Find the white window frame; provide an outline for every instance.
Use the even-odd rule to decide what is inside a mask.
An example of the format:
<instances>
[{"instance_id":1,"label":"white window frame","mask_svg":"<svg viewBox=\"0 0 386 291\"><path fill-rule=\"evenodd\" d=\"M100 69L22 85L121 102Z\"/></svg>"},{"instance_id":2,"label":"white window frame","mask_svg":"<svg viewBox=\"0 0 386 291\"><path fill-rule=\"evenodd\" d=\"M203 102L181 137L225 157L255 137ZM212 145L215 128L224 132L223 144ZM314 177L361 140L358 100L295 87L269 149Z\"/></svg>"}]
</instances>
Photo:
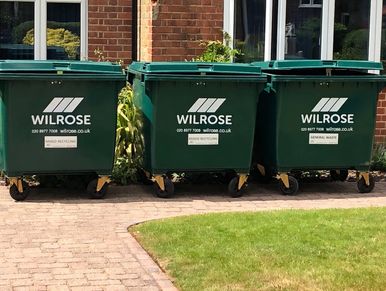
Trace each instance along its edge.
<instances>
[{"instance_id":1,"label":"white window frame","mask_svg":"<svg viewBox=\"0 0 386 291\"><path fill-rule=\"evenodd\" d=\"M34 2L34 60L47 60L47 44L46 40L47 30L47 3L79 3L80 5L80 59L84 60L88 58L88 0L0 0L2 2L8 1L9 2Z\"/></svg>"},{"instance_id":2,"label":"white window frame","mask_svg":"<svg viewBox=\"0 0 386 291\"><path fill-rule=\"evenodd\" d=\"M309 4L306 4L302 3L302 0L299 0L299 8L322 8L323 5L321 4L316 4L315 5L314 0L308 0L309 2Z\"/></svg>"},{"instance_id":3,"label":"white window frame","mask_svg":"<svg viewBox=\"0 0 386 291\"><path fill-rule=\"evenodd\" d=\"M368 61L378 61L379 63L381 54L382 16L383 0L371 0L370 4ZM333 60L334 25L335 13L335 0L323 0L322 11L321 44L321 60ZM287 0L278 0L277 46L276 59L279 60L284 60L285 54L285 37L286 15L286 6ZM272 13L277 13L272 10L273 4L273 0L266 0L266 20L265 43L265 53L264 58L266 61L271 60L272 34ZM224 31L227 31L233 39L234 33L235 15L234 8L234 0L224 0ZM312 5L314 0L309 0Z\"/></svg>"}]
</instances>

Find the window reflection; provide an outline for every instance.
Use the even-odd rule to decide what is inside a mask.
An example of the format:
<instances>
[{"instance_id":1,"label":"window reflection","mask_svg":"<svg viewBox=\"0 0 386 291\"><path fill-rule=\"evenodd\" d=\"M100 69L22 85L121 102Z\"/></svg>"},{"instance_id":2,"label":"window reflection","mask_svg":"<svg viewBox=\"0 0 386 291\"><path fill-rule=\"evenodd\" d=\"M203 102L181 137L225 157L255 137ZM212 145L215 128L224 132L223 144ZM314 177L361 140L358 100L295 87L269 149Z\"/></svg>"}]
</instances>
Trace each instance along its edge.
<instances>
[{"instance_id":1,"label":"window reflection","mask_svg":"<svg viewBox=\"0 0 386 291\"><path fill-rule=\"evenodd\" d=\"M34 3L30 2L2 2L0 4L0 59L34 59L34 42L29 42L25 40L27 32L34 27Z\"/></svg>"},{"instance_id":2,"label":"window reflection","mask_svg":"<svg viewBox=\"0 0 386 291\"><path fill-rule=\"evenodd\" d=\"M343 0L336 0L335 5L334 45L334 59L343 59L368 60L369 32L370 0L353 0L349 1Z\"/></svg>"},{"instance_id":3,"label":"window reflection","mask_svg":"<svg viewBox=\"0 0 386 291\"><path fill-rule=\"evenodd\" d=\"M307 1L291 0L287 0L286 23L285 59L320 59L320 40L321 32L322 10L322 1L309 0Z\"/></svg>"}]
</instances>

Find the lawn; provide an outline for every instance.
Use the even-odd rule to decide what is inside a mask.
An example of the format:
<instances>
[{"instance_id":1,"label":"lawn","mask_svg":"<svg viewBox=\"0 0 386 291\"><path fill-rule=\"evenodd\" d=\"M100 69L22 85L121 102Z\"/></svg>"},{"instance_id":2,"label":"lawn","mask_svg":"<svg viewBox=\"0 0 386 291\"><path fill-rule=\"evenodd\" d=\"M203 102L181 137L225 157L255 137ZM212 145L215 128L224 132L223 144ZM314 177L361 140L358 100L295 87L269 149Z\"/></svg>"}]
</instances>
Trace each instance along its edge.
<instances>
[{"instance_id":1,"label":"lawn","mask_svg":"<svg viewBox=\"0 0 386 291\"><path fill-rule=\"evenodd\" d=\"M386 290L386 208L369 208L363 209L303 211L297 210L250 213L234 213L214 214L184 217L149 222L135 226L130 229L144 247L170 276L177 287L182 290L346 290Z\"/></svg>"}]
</instances>

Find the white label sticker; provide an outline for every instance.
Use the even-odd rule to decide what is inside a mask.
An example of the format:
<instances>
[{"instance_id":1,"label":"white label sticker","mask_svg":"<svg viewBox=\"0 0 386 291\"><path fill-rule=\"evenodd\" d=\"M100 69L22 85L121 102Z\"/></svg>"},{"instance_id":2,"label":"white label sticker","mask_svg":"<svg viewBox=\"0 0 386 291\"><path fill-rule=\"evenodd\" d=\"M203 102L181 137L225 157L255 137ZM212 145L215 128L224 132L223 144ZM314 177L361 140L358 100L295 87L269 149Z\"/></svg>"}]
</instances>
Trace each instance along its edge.
<instances>
[{"instance_id":1,"label":"white label sticker","mask_svg":"<svg viewBox=\"0 0 386 291\"><path fill-rule=\"evenodd\" d=\"M329 145L338 144L339 142L339 134L330 134L314 133L310 133L309 136L309 144L322 144Z\"/></svg>"},{"instance_id":2,"label":"white label sticker","mask_svg":"<svg viewBox=\"0 0 386 291\"><path fill-rule=\"evenodd\" d=\"M188 145L218 145L219 143L219 134L215 133L217 134L188 134Z\"/></svg>"},{"instance_id":3,"label":"white label sticker","mask_svg":"<svg viewBox=\"0 0 386 291\"><path fill-rule=\"evenodd\" d=\"M44 139L44 147L47 148L77 148L77 136L45 136Z\"/></svg>"}]
</instances>

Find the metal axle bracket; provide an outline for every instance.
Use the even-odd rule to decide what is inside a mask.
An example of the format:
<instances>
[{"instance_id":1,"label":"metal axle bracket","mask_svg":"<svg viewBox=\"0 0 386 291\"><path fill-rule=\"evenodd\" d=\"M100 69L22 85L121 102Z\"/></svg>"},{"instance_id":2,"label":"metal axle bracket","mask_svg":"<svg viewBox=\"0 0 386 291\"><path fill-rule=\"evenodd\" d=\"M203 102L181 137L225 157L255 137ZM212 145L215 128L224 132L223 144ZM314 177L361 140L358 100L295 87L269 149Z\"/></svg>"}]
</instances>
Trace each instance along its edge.
<instances>
[{"instance_id":1,"label":"metal axle bracket","mask_svg":"<svg viewBox=\"0 0 386 291\"><path fill-rule=\"evenodd\" d=\"M17 177L9 177L10 187L13 185L15 185L20 193L23 193L24 189L23 191L22 179Z\"/></svg>"},{"instance_id":2,"label":"metal axle bracket","mask_svg":"<svg viewBox=\"0 0 386 291\"><path fill-rule=\"evenodd\" d=\"M165 191L165 188L164 179L162 175L155 175L154 178L155 181L161 190L161 191Z\"/></svg>"},{"instance_id":3,"label":"metal axle bracket","mask_svg":"<svg viewBox=\"0 0 386 291\"><path fill-rule=\"evenodd\" d=\"M107 176L101 176L98 178L96 190L98 193L103 187L106 183L110 183L111 181L109 177Z\"/></svg>"},{"instance_id":4,"label":"metal axle bracket","mask_svg":"<svg viewBox=\"0 0 386 291\"><path fill-rule=\"evenodd\" d=\"M370 174L367 172L360 172L360 177L363 177L367 186L371 185L370 184L370 176L369 178Z\"/></svg>"},{"instance_id":5,"label":"metal axle bracket","mask_svg":"<svg viewBox=\"0 0 386 291\"><path fill-rule=\"evenodd\" d=\"M257 167L262 176L266 176L266 174L265 167L263 165L257 164Z\"/></svg>"},{"instance_id":6,"label":"metal axle bracket","mask_svg":"<svg viewBox=\"0 0 386 291\"><path fill-rule=\"evenodd\" d=\"M281 180L286 188L290 188L289 180L288 175L287 173L279 173L278 177L276 178L280 180Z\"/></svg>"},{"instance_id":7,"label":"metal axle bracket","mask_svg":"<svg viewBox=\"0 0 386 291\"><path fill-rule=\"evenodd\" d=\"M243 187L246 182L248 178L248 175L242 174L240 176L239 174L238 186L238 190L239 190Z\"/></svg>"}]
</instances>

